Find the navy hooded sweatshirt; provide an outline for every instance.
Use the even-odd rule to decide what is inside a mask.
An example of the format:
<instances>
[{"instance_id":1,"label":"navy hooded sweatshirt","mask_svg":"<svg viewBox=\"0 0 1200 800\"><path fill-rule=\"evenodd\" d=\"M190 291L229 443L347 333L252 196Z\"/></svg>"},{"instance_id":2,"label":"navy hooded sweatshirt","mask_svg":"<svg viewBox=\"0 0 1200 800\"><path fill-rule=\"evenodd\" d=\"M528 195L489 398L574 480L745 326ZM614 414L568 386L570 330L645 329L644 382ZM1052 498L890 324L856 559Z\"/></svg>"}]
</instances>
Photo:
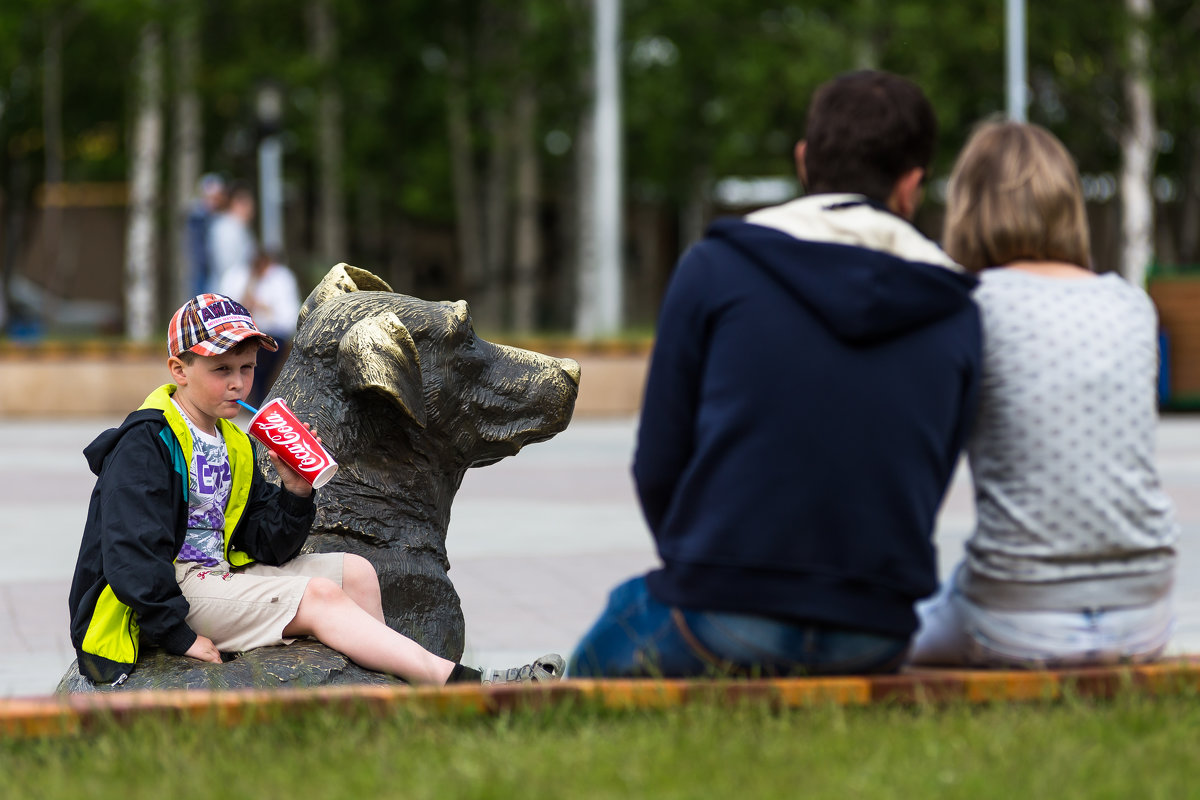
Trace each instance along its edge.
<instances>
[{"instance_id":1,"label":"navy hooded sweatshirt","mask_svg":"<svg viewBox=\"0 0 1200 800\"><path fill-rule=\"evenodd\" d=\"M686 608L738 612L903 637L916 631L915 601L933 593L938 586L933 534L936 516L974 415L981 361L980 317L970 295L976 279L952 268L907 259L891 252L826 240L807 240L771 227L733 219L716 221L677 266L663 303L639 429L634 473L638 494L664 566L647 576L649 590L662 603ZM886 226L911 225L885 211L872 211Z\"/></svg>"}]
</instances>

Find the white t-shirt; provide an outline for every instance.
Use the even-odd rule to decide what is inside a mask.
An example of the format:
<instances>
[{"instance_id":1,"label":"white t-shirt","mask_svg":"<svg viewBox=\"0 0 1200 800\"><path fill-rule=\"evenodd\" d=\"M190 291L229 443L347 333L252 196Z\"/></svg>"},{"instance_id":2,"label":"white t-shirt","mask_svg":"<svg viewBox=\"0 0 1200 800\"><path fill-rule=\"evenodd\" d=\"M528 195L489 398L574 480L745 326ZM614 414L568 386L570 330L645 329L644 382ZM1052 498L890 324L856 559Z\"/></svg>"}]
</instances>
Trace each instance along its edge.
<instances>
[{"instance_id":1,"label":"white t-shirt","mask_svg":"<svg viewBox=\"0 0 1200 800\"><path fill-rule=\"evenodd\" d=\"M217 291L242 303L251 313L258 328L271 336L286 340L295 334L301 302L296 278L290 269L282 264L273 263L254 281L249 266L238 266L226 273L218 287Z\"/></svg>"},{"instance_id":2,"label":"white t-shirt","mask_svg":"<svg viewBox=\"0 0 1200 800\"><path fill-rule=\"evenodd\" d=\"M231 473L226 446L218 428L216 437L200 430L180 411L181 415L187 423L193 439L193 450L190 461L186 541L176 559L181 562L196 562L210 567L225 559L224 544L225 511L231 490Z\"/></svg>"},{"instance_id":3,"label":"white t-shirt","mask_svg":"<svg viewBox=\"0 0 1200 800\"><path fill-rule=\"evenodd\" d=\"M210 264L209 291L220 291L220 287L230 271L239 267L249 268L255 258L257 247L252 231L245 222L233 214L226 212L215 216L209 228L208 241Z\"/></svg>"}]
</instances>

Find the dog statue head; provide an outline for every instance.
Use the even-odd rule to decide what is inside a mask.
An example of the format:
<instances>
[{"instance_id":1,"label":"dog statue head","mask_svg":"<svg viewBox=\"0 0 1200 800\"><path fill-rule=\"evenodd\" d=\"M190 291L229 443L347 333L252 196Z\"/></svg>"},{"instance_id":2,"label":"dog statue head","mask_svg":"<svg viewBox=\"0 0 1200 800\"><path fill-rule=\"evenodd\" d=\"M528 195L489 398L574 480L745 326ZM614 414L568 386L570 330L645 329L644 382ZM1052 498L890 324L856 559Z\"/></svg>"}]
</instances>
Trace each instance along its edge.
<instances>
[{"instance_id":1,"label":"dog statue head","mask_svg":"<svg viewBox=\"0 0 1200 800\"><path fill-rule=\"evenodd\" d=\"M571 419L581 374L577 362L484 341L475 334L466 302L431 302L396 293L381 279L367 271L340 263L332 269L304 302L292 348L271 393L284 399L300 419L311 424L340 465L335 478L317 492L318 515L307 545L308 550L355 552L371 560L379 574L388 623L440 655L457 660L462 654L464 629L459 599L449 579L445 543L452 502L467 468L489 465L564 430Z\"/></svg>"}]
</instances>

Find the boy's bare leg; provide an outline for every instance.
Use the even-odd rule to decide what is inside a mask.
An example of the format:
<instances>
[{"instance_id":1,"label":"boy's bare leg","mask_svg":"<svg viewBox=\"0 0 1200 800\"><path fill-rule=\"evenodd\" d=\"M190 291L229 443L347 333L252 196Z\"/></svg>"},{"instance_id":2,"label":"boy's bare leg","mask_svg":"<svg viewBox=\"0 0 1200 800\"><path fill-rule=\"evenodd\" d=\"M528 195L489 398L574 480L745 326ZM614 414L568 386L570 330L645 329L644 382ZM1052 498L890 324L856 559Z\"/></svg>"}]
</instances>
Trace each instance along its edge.
<instances>
[{"instance_id":1,"label":"boy's bare leg","mask_svg":"<svg viewBox=\"0 0 1200 800\"><path fill-rule=\"evenodd\" d=\"M309 581L294 618L284 629L284 636L311 635L326 645L342 653L363 667L395 675L413 684L445 685L454 667L454 663L429 652L412 640L392 629L356 603L352 597L334 582L323 578L314 578Z\"/></svg>"},{"instance_id":2,"label":"boy's bare leg","mask_svg":"<svg viewBox=\"0 0 1200 800\"><path fill-rule=\"evenodd\" d=\"M342 588L353 601L381 623L385 621L381 598L381 593L378 576L371 562L360 556L347 553L343 555L343 565Z\"/></svg>"}]
</instances>

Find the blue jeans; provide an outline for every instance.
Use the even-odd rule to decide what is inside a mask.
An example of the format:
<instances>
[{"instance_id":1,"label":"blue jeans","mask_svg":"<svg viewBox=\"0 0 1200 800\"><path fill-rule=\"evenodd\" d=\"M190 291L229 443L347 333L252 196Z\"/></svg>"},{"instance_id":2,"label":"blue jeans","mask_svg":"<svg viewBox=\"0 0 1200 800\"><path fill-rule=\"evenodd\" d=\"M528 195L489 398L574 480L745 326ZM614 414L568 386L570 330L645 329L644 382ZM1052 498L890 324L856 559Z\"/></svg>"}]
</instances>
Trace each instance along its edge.
<instances>
[{"instance_id":1,"label":"blue jeans","mask_svg":"<svg viewBox=\"0 0 1200 800\"><path fill-rule=\"evenodd\" d=\"M801 675L886 673L896 671L905 659L910 639L807 623L794 623L767 617L735 613L678 609L663 605L650 595L644 577L635 577L612 590L606 610L578 644L566 670L569 677L711 677L722 676L763 677Z\"/></svg>"},{"instance_id":2,"label":"blue jeans","mask_svg":"<svg viewBox=\"0 0 1200 800\"><path fill-rule=\"evenodd\" d=\"M934 598L917 604L920 628L914 640L910 661L918 665L1017 668L1051 668L1149 662L1159 657L1168 644L1175 627L1173 600L1169 594L1155 602L1141 605L1070 611L1052 610L1012 610L987 607L970 600L959 587L959 578L964 566L961 562Z\"/></svg>"}]
</instances>

